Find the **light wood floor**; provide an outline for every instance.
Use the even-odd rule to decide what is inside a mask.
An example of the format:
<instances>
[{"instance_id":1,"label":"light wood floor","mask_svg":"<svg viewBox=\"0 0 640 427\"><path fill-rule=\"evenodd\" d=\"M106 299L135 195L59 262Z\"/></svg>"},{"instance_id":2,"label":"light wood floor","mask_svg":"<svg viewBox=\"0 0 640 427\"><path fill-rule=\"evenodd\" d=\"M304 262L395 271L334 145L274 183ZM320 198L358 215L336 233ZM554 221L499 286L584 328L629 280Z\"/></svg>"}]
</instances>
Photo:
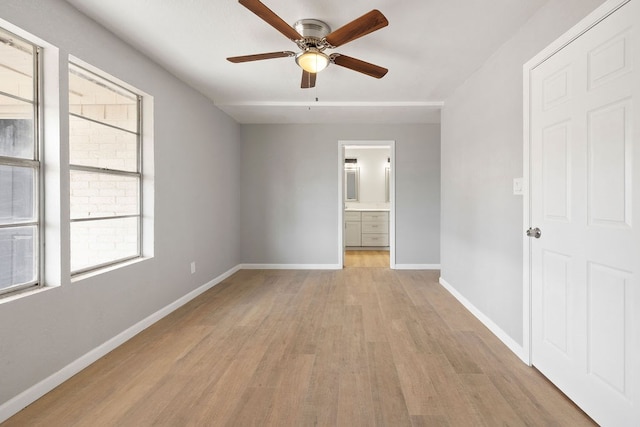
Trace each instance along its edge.
<instances>
[{"instance_id":1,"label":"light wood floor","mask_svg":"<svg viewBox=\"0 0 640 427\"><path fill-rule=\"evenodd\" d=\"M345 250L344 265L346 268L353 267L372 267L389 268L390 264L390 252L387 250Z\"/></svg>"},{"instance_id":2,"label":"light wood floor","mask_svg":"<svg viewBox=\"0 0 640 427\"><path fill-rule=\"evenodd\" d=\"M121 346L6 422L5 426L251 426L476 426L552 426L593 425L591 421L538 372L522 363L438 284L438 271L397 271L380 268L355 268L338 271L241 271Z\"/></svg>"}]
</instances>

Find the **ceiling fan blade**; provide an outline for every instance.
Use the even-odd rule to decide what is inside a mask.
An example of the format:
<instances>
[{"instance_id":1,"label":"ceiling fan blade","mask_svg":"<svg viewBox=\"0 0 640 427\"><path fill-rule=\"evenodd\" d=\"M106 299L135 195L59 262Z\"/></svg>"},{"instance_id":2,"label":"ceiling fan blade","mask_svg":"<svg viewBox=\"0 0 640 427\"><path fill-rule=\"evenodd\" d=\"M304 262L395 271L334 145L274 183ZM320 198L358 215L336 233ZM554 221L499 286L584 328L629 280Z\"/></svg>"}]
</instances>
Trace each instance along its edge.
<instances>
[{"instance_id":1,"label":"ceiling fan blade","mask_svg":"<svg viewBox=\"0 0 640 427\"><path fill-rule=\"evenodd\" d=\"M258 0L239 0L239 3L244 6L291 40L294 41L303 39L303 36L301 35L268 7Z\"/></svg>"},{"instance_id":2,"label":"ceiling fan blade","mask_svg":"<svg viewBox=\"0 0 640 427\"><path fill-rule=\"evenodd\" d=\"M388 25L388 21L384 15L378 10L375 9L336 30L327 35L325 39L328 43L334 47L338 47L365 35L382 28Z\"/></svg>"},{"instance_id":3,"label":"ceiling fan blade","mask_svg":"<svg viewBox=\"0 0 640 427\"><path fill-rule=\"evenodd\" d=\"M249 55L232 57L227 58L227 60L233 63L238 63L254 61L270 59L285 57L295 56L295 53L290 51L282 51L280 52L274 52L258 54Z\"/></svg>"},{"instance_id":4,"label":"ceiling fan blade","mask_svg":"<svg viewBox=\"0 0 640 427\"><path fill-rule=\"evenodd\" d=\"M339 54L333 54L331 57L332 62L337 65L377 78L381 78L385 76L388 71L388 69L379 66L354 58L345 55Z\"/></svg>"},{"instance_id":5,"label":"ceiling fan blade","mask_svg":"<svg viewBox=\"0 0 640 427\"><path fill-rule=\"evenodd\" d=\"M317 74L315 73L310 73L304 70L303 70L301 86L301 88L305 89L306 88L311 88L315 87Z\"/></svg>"}]
</instances>

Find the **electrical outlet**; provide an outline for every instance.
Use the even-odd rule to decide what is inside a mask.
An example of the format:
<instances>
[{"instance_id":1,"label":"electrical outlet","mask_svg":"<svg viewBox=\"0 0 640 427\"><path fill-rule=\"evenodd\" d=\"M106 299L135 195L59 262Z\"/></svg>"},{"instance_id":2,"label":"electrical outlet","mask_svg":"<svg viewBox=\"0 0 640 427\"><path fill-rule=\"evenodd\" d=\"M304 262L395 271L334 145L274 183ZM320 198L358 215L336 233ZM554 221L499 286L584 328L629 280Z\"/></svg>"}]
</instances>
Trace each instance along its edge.
<instances>
[{"instance_id":1,"label":"electrical outlet","mask_svg":"<svg viewBox=\"0 0 640 427\"><path fill-rule=\"evenodd\" d=\"M191 273L194 274L196 271L196 264L194 260L190 265L191 269Z\"/></svg>"}]
</instances>

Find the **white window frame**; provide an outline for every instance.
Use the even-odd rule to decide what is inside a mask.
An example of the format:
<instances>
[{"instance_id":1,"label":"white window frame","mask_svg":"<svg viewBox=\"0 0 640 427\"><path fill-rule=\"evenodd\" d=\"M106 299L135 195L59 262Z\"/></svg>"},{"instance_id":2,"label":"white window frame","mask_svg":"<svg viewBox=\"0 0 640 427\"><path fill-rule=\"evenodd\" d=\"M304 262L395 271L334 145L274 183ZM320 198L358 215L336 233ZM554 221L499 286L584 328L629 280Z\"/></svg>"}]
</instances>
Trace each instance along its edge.
<instances>
[{"instance_id":1,"label":"white window frame","mask_svg":"<svg viewBox=\"0 0 640 427\"><path fill-rule=\"evenodd\" d=\"M137 172L132 172L123 170L81 165L69 164L69 174L73 171L96 173L120 176L138 177L138 214L117 215L102 217L76 219L69 217L70 224L81 222L101 221L113 219L138 218L137 250L135 255L125 257L71 271L72 278L122 264L143 257L143 240L145 236L144 205L144 196L145 178L143 160L144 156L143 147L144 134L143 115L144 94L140 91L99 69L74 58L69 59L69 74L73 66L85 72L106 80L110 84L134 96L137 103L137 128L135 132L107 123L92 119L69 111L68 116L95 123L125 132L136 135L137 145Z\"/></svg>"},{"instance_id":2,"label":"white window frame","mask_svg":"<svg viewBox=\"0 0 640 427\"><path fill-rule=\"evenodd\" d=\"M21 222L4 225L0 224L2 229L32 226L36 226L34 250L34 266L35 272L33 281L0 289L0 298L43 285L42 279L44 268L43 245L43 235L42 218L44 218L43 177L42 159L43 155L42 132L42 115L41 96L42 88L41 57L42 49L39 45L16 34L3 26L1 31L33 47L33 100L26 99L12 94L0 91L0 95L27 103L32 104L34 113L33 138L34 148L33 159L23 159L15 157L0 156L0 165L26 167L33 169L35 173L34 182L34 209L35 217L33 221Z\"/></svg>"}]
</instances>

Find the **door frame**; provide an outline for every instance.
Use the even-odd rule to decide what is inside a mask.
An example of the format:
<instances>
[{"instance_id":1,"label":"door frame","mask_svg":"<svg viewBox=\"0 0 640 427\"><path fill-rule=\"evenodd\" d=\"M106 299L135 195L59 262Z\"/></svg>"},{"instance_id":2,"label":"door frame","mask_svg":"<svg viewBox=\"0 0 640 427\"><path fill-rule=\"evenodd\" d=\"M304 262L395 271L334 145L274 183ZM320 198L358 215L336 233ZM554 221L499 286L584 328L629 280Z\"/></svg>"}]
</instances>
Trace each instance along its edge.
<instances>
[{"instance_id":1,"label":"door frame","mask_svg":"<svg viewBox=\"0 0 640 427\"><path fill-rule=\"evenodd\" d=\"M597 8L569 30L545 48L523 66L523 345L522 358L525 363L532 366L532 356L531 329L533 321L532 317L531 300L532 285L531 280L531 238L527 237L524 231L537 225L531 223L531 194L530 189L531 167L531 132L530 125L531 75L534 69L585 33L593 27L627 3L640 0L608 0Z\"/></svg>"},{"instance_id":2,"label":"door frame","mask_svg":"<svg viewBox=\"0 0 640 427\"><path fill-rule=\"evenodd\" d=\"M394 270L396 266L395 223L395 179L396 173L395 150L395 140L338 140L338 201L337 205L338 211L338 264L340 269L344 268L344 252L345 248L344 235L344 172L345 146L376 146L389 147L390 153L389 195L390 208L389 215L389 232L390 268Z\"/></svg>"}]
</instances>

